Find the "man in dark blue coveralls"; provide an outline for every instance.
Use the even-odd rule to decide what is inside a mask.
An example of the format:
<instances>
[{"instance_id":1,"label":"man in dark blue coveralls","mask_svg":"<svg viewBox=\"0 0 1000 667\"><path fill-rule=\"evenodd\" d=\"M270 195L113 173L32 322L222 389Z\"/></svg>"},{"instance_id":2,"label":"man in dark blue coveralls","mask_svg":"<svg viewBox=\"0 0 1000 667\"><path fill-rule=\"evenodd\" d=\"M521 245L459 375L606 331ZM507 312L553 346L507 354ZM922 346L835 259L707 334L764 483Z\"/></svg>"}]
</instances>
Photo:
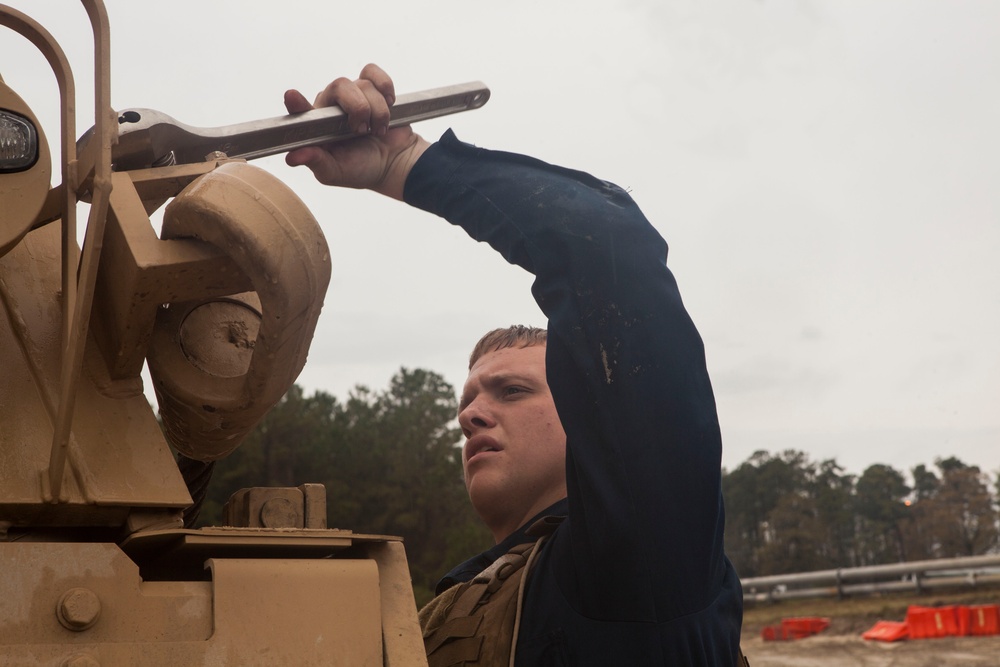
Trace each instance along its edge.
<instances>
[{"instance_id":1,"label":"man in dark blue coveralls","mask_svg":"<svg viewBox=\"0 0 1000 667\"><path fill-rule=\"evenodd\" d=\"M537 532L527 530L542 517L564 517L560 524L549 520L546 539L536 545L518 599L512 651L518 665L737 665L743 600L738 579L723 551L724 516L720 480L721 437L701 340L685 310L666 262L667 246L624 190L596 178L518 155L480 149L459 141L450 131L432 145L406 127L387 130L394 94L393 82L380 68L369 64L357 80L337 79L316 97L315 106L340 105L348 114L350 125L366 136L344 143L289 152L287 164L308 166L324 184L370 189L441 216L536 276L531 292L548 319L547 330L515 329L493 335L474 356L462 395L459 422L466 437L463 460L470 501L496 538L497 546L453 569L438 588L446 595L522 544L535 543ZM448 621L457 598L443 604L443 624L453 629L442 644L425 627L430 665L508 663L483 654L481 635L496 634L489 621ZM291 113L313 107L298 91L288 91L284 102Z\"/></svg>"}]
</instances>

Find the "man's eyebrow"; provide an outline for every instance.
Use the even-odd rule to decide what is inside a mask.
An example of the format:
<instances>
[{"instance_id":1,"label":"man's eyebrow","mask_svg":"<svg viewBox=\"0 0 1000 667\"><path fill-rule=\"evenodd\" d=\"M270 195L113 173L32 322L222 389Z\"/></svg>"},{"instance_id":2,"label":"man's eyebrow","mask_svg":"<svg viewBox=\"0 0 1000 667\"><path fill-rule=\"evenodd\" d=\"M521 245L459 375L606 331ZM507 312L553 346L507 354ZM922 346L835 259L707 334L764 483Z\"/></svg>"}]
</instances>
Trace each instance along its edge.
<instances>
[{"instance_id":1,"label":"man's eyebrow","mask_svg":"<svg viewBox=\"0 0 1000 667\"><path fill-rule=\"evenodd\" d=\"M530 375L514 371L505 371L496 373L481 375L478 379L478 383L487 389L491 389L511 383L524 384L533 387L539 384L538 380ZM459 407L460 412L471 403L472 399L471 393L468 389L464 389L460 400Z\"/></svg>"},{"instance_id":2,"label":"man's eyebrow","mask_svg":"<svg viewBox=\"0 0 1000 667\"><path fill-rule=\"evenodd\" d=\"M482 384L489 387L506 384L513 382L518 382L528 384L533 384L537 381L531 375L515 371L506 371L493 374L488 374L482 377Z\"/></svg>"}]
</instances>

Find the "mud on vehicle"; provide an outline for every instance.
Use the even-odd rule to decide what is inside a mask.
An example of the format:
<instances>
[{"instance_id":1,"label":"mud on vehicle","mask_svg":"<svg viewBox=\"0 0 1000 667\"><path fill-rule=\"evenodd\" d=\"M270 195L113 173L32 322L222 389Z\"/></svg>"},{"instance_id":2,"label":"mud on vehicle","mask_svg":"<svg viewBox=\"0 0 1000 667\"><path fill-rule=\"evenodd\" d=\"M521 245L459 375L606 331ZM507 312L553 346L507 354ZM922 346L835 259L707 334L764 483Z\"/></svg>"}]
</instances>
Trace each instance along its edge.
<instances>
[{"instance_id":1,"label":"mud on vehicle","mask_svg":"<svg viewBox=\"0 0 1000 667\"><path fill-rule=\"evenodd\" d=\"M242 490L230 499L223 528L190 528L213 462L231 452L293 383L304 364L330 276L330 257L321 229L305 205L279 180L246 160L345 135L337 108L203 131L151 110L110 108L109 19L100 0L84 0L95 41L94 127L77 141L73 75L58 43L30 16L0 5L0 39L29 39L50 63L60 90L61 128L44 128L16 91L0 81L0 562L0 665L426 665L403 546L397 538L327 529L323 486ZM489 94L480 84L401 96L393 122L403 123L483 105ZM147 362L163 425L145 397L140 373ZM61 143L55 174L47 134ZM165 205L159 235L148 217ZM86 221L76 219L80 202L90 204Z\"/></svg>"}]
</instances>

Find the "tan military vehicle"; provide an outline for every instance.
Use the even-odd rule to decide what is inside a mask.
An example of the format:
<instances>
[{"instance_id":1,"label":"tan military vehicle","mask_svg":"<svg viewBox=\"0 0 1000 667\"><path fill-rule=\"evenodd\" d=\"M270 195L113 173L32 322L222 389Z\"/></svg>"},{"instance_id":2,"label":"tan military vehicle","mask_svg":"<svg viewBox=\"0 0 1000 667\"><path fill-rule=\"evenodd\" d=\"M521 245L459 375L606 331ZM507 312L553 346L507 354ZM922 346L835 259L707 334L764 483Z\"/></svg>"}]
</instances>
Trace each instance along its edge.
<instances>
[{"instance_id":1,"label":"tan military vehicle","mask_svg":"<svg viewBox=\"0 0 1000 667\"><path fill-rule=\"evenodd\" d=\"M76 142L74 81L63 51L41 25L16 10L0 5L0 38L27 38L42 52L56 74L61 102L59 173L53 175L47 135L21 97L0 81L0 664L88 667L106 665L426 665L403 547L398 539L327 529L325 491L319 484L280 489L249 488L234 495L226 509L227 527L196 529L185 527L212 462L230 453L295 380L305 361L330 276L330 258L321 229L304 204L279 180L246 160L345 136L341 113L332 109L208 130L189 127L145 108L114 112L110 107L109 22L101 0L83 0L95 34L95 104L93 129ZM489 93L479 84L401 96L392 121L399 124L483 105ZM162 429L143 391L143 364L147 361L162 419ZM159 236L148 216L165 204ZM77 220L78 202L90 204L86 223Z\"/></svg>"}]
</instances>

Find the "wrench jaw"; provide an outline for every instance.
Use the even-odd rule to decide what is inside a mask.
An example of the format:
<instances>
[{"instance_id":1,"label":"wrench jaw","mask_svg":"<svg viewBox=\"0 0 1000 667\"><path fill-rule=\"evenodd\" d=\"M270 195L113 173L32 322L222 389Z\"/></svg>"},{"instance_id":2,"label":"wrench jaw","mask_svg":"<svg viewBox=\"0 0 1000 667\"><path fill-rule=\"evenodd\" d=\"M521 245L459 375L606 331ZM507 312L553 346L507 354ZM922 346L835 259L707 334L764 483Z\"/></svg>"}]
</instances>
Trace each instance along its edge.
<instances>
[{"instance_id":1,"label":"wrench jaw","mask_svg":"<svg viewBox=\"0 0 1000 667\"><path fill-rule=\"evenodd\" d=\"M177 145L188 133L186 126L164 113L149 109L128 109L119 113L119 131L118 144L114 147L112 155L113 171L119 172L163 166L168 166L176 162L176 156L170 145Z\"/></svg>"}]
</instances>

